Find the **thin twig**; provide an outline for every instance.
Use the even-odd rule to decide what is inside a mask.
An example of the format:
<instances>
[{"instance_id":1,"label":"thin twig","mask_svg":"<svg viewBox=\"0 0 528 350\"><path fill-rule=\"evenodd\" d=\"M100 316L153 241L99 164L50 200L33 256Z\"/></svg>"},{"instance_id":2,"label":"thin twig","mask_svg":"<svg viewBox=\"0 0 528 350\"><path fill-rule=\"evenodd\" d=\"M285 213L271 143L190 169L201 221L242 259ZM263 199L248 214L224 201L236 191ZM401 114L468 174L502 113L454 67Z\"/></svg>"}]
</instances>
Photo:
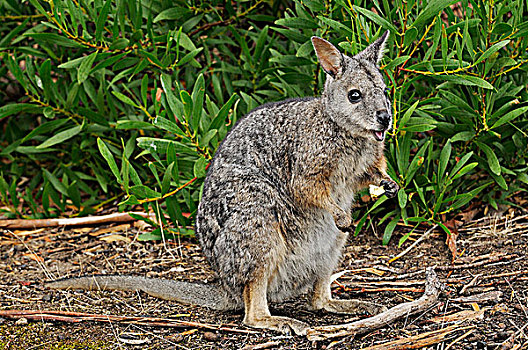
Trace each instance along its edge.
<instances>
[{"instance_id":1,"label":"thin twig","mask_svg":"<svg viewBox=\"0 0 528 350\"><path fill-rule=\"evenodd\" d=\"M388 263L391 263L405 255L422 241L429 237L434 230L439 226L435 224L433 227L432 227L427 231L418 239L406 249L395 257L389 260Z\"/></svg>"}]
</instances>

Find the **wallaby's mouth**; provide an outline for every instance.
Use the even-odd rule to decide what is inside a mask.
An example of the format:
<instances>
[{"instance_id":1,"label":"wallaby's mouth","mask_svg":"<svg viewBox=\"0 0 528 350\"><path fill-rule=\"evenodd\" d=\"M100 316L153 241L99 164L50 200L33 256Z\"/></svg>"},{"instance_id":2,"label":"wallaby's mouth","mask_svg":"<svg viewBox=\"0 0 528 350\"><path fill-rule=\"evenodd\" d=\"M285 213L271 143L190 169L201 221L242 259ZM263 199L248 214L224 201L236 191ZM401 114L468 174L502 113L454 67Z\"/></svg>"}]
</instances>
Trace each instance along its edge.
<instances>
[{"instance_id":1,"label":"wallaby's mouth","mask_svg":"<svg viewBox=\"0 0 528 350\"><path fill-rule=\"evenodd\" d=\"M374 136L377 141L383 141L385 136L385 130L380 130L378 131L374 131Z\"/></svg>"}]
</instances>

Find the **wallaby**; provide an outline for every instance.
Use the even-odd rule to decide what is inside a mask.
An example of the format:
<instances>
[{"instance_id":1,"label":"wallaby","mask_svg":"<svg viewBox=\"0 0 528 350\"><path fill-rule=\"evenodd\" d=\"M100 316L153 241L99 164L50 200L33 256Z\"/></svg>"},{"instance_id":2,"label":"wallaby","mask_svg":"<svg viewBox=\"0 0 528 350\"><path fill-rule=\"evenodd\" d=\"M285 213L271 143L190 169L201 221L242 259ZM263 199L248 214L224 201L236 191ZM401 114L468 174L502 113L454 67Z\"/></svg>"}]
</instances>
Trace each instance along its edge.
<instances>
[{"instance_id":1,"label":"wallaby","mask_svg":"<svg viewBox=\"0 0 528 350\"><path fill-rule=\"evenodd\" d=\"M267 302L281 302L311 290L311 308L340 313L367 312L373 314L384 310L383 306L356 300L336 300L331 297L331 275L338 266L348 234L340 229L350 226L352 205L357 191L371 184L382 185L387 196L395 196L399 186L387 176L383 141L392 124L391 108L382 74L377 67L388 36L386 31L382 36L354 57L345 56L329 42L318 37L311 37L321 67L327 75L322 97L297 99L263 105L253 110L234 126L218 149L209 168L196 218L196 233L204 253L218 276L217 284L201 284L128 276L106 276L84 277L54 281L47 285L52 288L139 290L160 298L222 310L245 308L244 324L252 327L304 334L309 326L305 323L288 317L271 316Z\"/></svg>"}]
</instances>

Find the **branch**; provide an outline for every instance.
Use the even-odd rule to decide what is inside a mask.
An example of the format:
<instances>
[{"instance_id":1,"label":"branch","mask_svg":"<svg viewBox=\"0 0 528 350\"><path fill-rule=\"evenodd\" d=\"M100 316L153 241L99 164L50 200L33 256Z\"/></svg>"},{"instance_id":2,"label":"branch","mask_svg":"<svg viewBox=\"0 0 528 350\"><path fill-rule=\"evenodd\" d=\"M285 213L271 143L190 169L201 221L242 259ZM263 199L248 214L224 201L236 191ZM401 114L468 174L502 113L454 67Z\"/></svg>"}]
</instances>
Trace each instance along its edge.
<instances>
[{"instance_id":1,"label":"branch","mask_svg":"<svg viewBox=\"0 0 528 350\"><path fill-rule=\"evenodd\" d=\"M202 31L204 31L213 27L218 26L226 26L230 24L237 19L246 15L250 12L252 11L260 5L264 0L258 0L257 2L250 7L245 11L241 13L226 20L220 20L215 22L207 23L191 32L188 36L192 36Z\"/></svg>"},{"instance_id":2,"label":"branch","mask_svg":"<svg viewBox=\"0 0 528 350\"><path fill-rule=\"evenodd\" d=\"M81 218L69 218L47 219L38 219L32 220L24 219L0 220L0 228L5 229L32 229L46 227L91 225L118 222L127 222L136 221L136 219L130 216L129 213L115 213L109 215L85 217ZM151 213L135 212L129 212L133 214L148 218L156 218L155 214Z\"/></svg>"},{"instance_id":3,"label":"branch","mask_svg":"<svg viewBox=\"0 0 528 350\"><path fill-rule=\"evenodd\" d=\"M436 274L432 268L426 269L426 280L425 291L422 297L414 301L406 303L400 304L386 311L372 317L346 324L325 326L316 327L308 329L307 334L308 339L312 341L316 341L352 335L362 334L384 326L402 317L424 311L437 302L440 292L444 289L444 285L440 282Z\"/></svg>"},{"instance_id":4,"label":"branch","mask_svg":"<svg viewBox=\"0 0 528 350\"><path fill-rule=\"evenodd\" d=\"M249 334L253 334L260 333L257 331L227 327L219 325L196 322L154 317L132 317L112 315L92 314L88 313L47 310L40 311L32 310L0 310L0 317L15 319L25 318L35 320L41 320L67 322L77 323L85 321L105 322L116 323L131 324L147 326L156 326L182 328L198 328L231 332Z\"/></svg>"}]
</instances>

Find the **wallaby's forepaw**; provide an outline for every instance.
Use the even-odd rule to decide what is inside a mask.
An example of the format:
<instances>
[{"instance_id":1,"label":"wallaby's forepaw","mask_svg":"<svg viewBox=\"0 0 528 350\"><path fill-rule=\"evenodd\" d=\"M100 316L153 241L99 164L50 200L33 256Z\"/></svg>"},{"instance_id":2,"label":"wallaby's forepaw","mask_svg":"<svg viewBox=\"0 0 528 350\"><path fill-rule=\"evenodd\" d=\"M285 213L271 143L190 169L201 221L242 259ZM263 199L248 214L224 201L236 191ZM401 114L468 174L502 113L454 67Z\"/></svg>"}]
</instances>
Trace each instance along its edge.
<instances>
[{"instance_id":1,"label":"wallaby's forepaw","mask_svg":"<svg viewBox=\"0 0 528 350\"><path fill-rule=\"evenodd\" d=\"M384 188L386 196L389 198L391 198L397 195L399 188L398 184L395 182L391 180L382 180L380 184L380 186L382 186Z\"/></svg>"},{"instance_id":2,"label":"wallaby's forepaw","mask_svg":"<svg viewBox=\"0 0 528 350\"><path fill-rule=\"evenodd\" d=\"M291 318L278 316L267 316L258 319L244 320L244 324L250 327L262 329L267 329L271 330L278 331L284 334L306 335L306 332L309 327L307 323Z\"/></svg>"},{"instance_id":3,"label":"wallaby's forepaw","mask_svg":"<svg viewBox=\"0 0 528 350\"><path fill-rule=\"evenodd\" d=\"M337 227L341 229L347 228L351 226L352 222L352 220L351 215L347 214L343 212L334 217L335 222Z\"/></svg>"},{"instance_id":4,"label":"wallaby's forepaw","mask_svg":"<svg viewBox=\"0 0 528 350\"><path fill-rule=\"evenodd\" d=\"M349 300L342 300L330 299L323 307L323 309L329 312L344 314L366 314L375 315L388 310L385 306L363 301L351 299Z\"/></svg>"}]
</instances>

